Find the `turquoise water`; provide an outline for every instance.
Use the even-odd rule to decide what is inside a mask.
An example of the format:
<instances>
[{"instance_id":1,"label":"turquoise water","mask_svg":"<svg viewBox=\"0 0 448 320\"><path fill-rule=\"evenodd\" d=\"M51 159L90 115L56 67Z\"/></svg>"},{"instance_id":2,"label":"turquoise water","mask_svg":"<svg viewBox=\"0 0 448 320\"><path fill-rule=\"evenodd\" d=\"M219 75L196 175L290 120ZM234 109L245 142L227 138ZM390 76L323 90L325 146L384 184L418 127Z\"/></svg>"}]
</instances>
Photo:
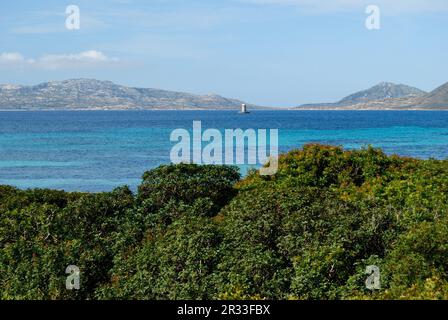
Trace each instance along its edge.
<instances>
[{"instance_id":1,"label":"turquoise water","mask_svg":"<svg viewBox=\"0 0 448 320\"><path fill-rule=\"evenodd\" d=\"M316 142L354 148L370 145L383 148L387 153L422 158L448 159L448 112L390 111L254 111L248 115L241 115L233 111L94 111L88 112L0 112L0 184L9 184L24 188L36 187L86 191L107 191L124 184L136 188L144 171L169 162L169 155L174 143L170 142L171 131L180 127L191 131L193 120L201 120L203 130L210 128L225 129L278 129L281 153L299 147L306 143ZM242 167L243 174L248 167Z\"/></svg>"}]
</instances>

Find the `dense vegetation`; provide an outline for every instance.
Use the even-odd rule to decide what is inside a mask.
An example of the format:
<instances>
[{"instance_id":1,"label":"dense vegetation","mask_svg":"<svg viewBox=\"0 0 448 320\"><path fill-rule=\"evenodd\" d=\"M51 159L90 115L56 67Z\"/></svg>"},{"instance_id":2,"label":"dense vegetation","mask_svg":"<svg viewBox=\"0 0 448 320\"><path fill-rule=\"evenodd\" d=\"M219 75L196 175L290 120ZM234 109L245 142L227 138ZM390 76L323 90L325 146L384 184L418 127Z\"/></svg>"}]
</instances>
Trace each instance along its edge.
<instances>
[{"instance_id":1,"label":"dense vegetation","mask_svg":"<svg viewBox=\"0 0 448 320\"><path fill-rule=\"evenodd\" d=\"M125 186L108 193L91 194L44 190L20 190L6 186L0 186L0 298L9 299L448 299L448 161L420 160L385 155L379 150L371 148L354 151L345 151L337 147L310 145L281 157L277 175L265 178L254 171L241 181L237 168L221 166L173 165L160 167L145 174L136 196ZM65 290L67 265L77 265L81 272L81 290ZM366 268L370 265L379 266L381 273L381 290L366 289Z\"/></svg>"}]
</instances>

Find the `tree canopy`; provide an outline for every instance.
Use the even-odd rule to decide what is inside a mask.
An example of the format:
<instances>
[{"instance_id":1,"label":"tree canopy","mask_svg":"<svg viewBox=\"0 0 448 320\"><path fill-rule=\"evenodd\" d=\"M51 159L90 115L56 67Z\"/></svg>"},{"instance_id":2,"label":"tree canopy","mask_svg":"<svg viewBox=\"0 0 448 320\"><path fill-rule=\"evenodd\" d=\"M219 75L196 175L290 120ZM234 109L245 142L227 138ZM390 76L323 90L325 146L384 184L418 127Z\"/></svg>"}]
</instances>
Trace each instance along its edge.
<instances>
[{"instance_id":1,"label":"tree canopy","mask_svg":"<svg viewBox=\"0 0 448 320\"><path fill-rule=\"evenodd\" d=\"M368 148L346 151L339 147L306 144L303 149L292 151L279 158L279 171L273 176L263 176L252 170L242 181L236 166L203 166L191 164L167 165L146 172L136 195L127 186L103 193L71 193L43 189L23 190L0 185L0 299L448 299L448 161L414 159L386 155L380 149ZM80 268L80 290L67 290L65 270L70 264ZM366 268L373 265L380 269L381 289L373 290L366 288Z\"/></svg>"}]
</instances>

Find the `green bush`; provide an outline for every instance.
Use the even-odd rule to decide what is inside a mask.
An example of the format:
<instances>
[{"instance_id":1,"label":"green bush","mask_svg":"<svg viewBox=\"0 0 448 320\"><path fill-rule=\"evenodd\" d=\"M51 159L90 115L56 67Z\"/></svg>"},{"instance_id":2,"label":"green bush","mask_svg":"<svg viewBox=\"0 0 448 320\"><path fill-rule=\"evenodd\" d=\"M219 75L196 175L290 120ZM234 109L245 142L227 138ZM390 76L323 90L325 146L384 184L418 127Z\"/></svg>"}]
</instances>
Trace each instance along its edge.
<instances>
[{"instance_id":1,"label":"green bush","mask_svg":"<svg viewBox=\"0 0 448 320\"><path fill-rule=\"evenodd\" d=\"M308 145L280 157L278 174L266 177L252 171L242 181L236 168L227 166L169 165L145 172L136 196L126 186L107 193L90 194L47 190L22 190L0 185L0 298L5 299L448 299L448 161L421 160L385 155L381 150L370 148L348 151L338 147ZM81 290L65 290L65 267L75 265L81 269ZM366 266L379 266L381 274L381 289L372 291L366 288Z\"/></svg>"},{"instance_id":2,"label":"green bush","mask_svg":"<svg viewBox=\"0 0 448 320\"><path fill-rule=\"evenodd\" d=\"M37 191L19 191L14 194L16 198L9 202L23 201L23 206L1 213L0 226L0 283L2 299L92 299L95 287L104 281L108 281L107 272L112 266L113 258L116 253L113 244L122 219L126 217L124 212L132 207L134 200L132 193L126 187L109 193L72 195L41 190ZM81 290L70 291L65 289L66 269L70 265L77 265L81 271ZM49 203L42 202L47 199Z\"/></svg>"}]
</instances>

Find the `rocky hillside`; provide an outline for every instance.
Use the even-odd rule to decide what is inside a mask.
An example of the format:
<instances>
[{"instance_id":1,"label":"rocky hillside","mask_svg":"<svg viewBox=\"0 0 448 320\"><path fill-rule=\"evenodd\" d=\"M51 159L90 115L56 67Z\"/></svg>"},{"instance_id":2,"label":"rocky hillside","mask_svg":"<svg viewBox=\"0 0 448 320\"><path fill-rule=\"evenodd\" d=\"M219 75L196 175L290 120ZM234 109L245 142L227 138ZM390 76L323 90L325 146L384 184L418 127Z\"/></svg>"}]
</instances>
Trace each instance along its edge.
<instances>
[{"instance_id":1,"label":"rocky hillside","mask_svg":"<svg viewBox=\"0 0 448 320\"><path fill-rule=\"evenodd\" d=\"M426 92L416 88L405 85L399 84L395 84L387 82L383 82L369 89L358 92L342 99L337 104L342 106L353 105L373 101L401 98L417 97L425 95Z\"/></svg>"},{"instance_id":2,"label":"rocky hillside","mask_svg":"<svg viewBox=\"0 0 448 320\"><path fill-rule=\"evenodd\" d=\"M34 86L0 85L0 110L7 110L94 110L109 109L113 110L140 109L203 109L207 108L214 109L230 109L239 108L243 102L238 100L225 98L218 95L196 95L187 93L145 88L135 88L117 85L109 81L102 81L87 79L73 79L75 80L57 81L44 83Z\"/></svg>"},{"instance_id":3,"label":"rocky hillside","mask_svg":"<svg viewBox=\"0 0 448 320\"><path fill-rule=\"evenodd\" d=\"M303 105L298 108L307 109L348 109L352 110L375 109L398 109L413 108L417 101L425 96L426 92L416 88L401 84L396 84L387 82L383 82L370 88L350 95L335 103L311 104Z\"/></svg>"},{"instance_id":4,"label":"rocky hillside","mask_svg":"<svg viewBox=\"0 0 448 320\"><path fill-rule=\"evenodd\" d=\"M441 86L433 91L429 93L420 99L417 104L422 107L424 108L435 109L448 109L448 83L445 83L445 84Z\"/></svg>"}]
</instances>

